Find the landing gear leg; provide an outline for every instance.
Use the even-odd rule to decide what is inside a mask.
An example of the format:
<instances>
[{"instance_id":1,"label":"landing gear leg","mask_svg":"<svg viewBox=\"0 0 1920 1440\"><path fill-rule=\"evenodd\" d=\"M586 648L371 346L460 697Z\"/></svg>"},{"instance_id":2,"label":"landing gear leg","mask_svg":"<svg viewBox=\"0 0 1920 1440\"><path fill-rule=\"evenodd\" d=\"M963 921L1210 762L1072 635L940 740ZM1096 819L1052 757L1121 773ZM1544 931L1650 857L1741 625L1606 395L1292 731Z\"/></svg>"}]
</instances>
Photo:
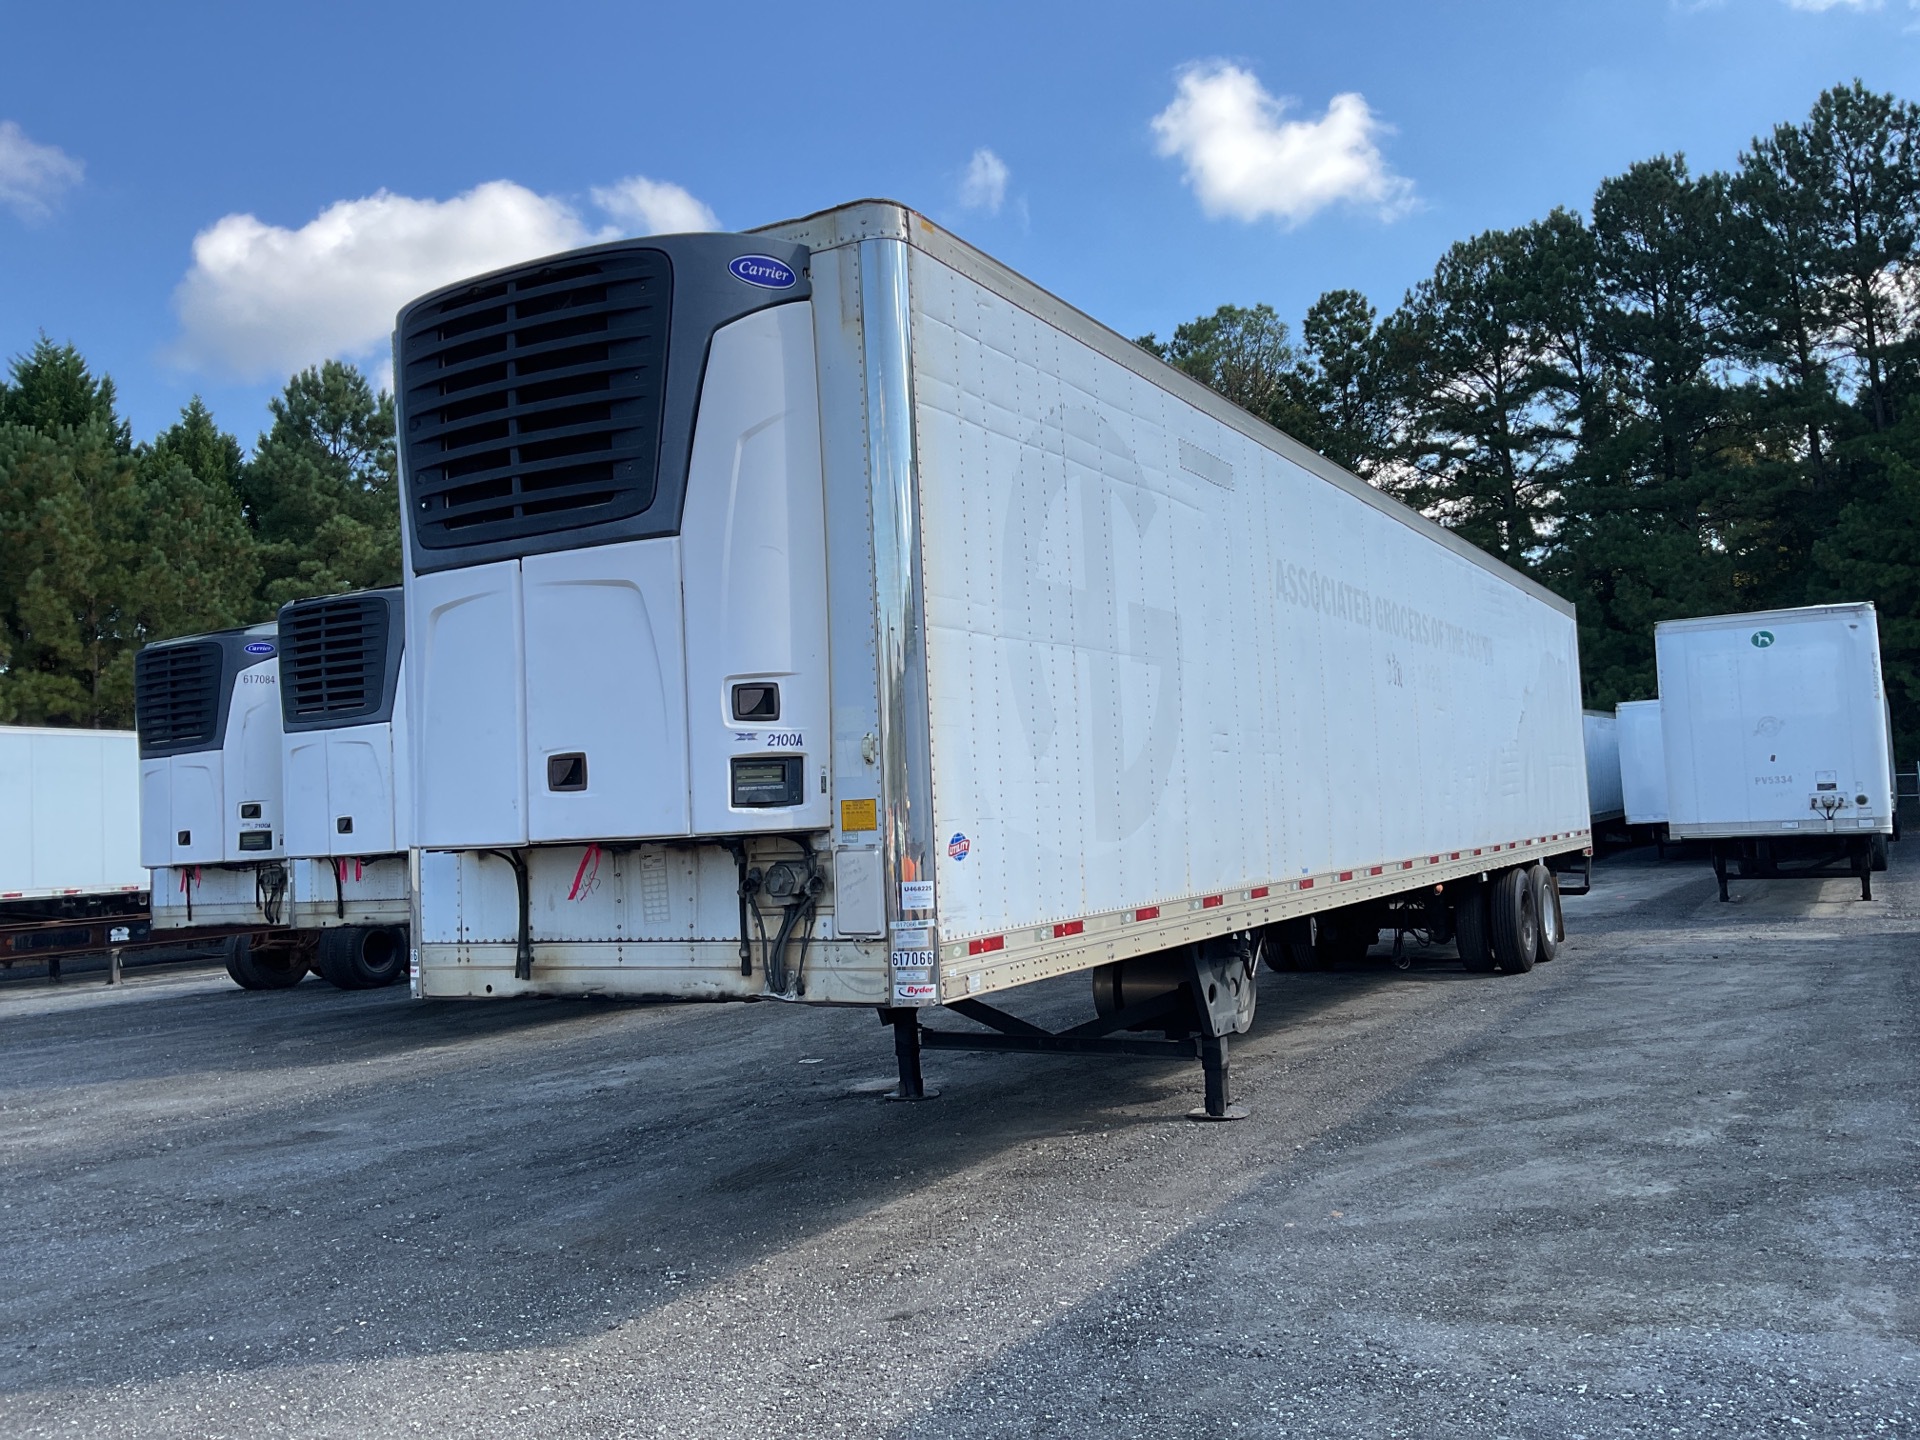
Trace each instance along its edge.
<instances>
[{"instance_id":1,"label":"landing gear leg","mask_svg":"<svg viewBox=\"0 0 1920 1440\"><path fill-rule=\"evenodd\" d=\"M1199 1043L1204 1079L1204 1106L1188 1111L1188 1118L1197 1121L1223 1121L1245 1119L1248 1113L1245 1108L1231 1103L1229 1044L1227 1035L1213 1036L1201 1034Z\"/></svg>"},{"instance_id":2,"label":"landing gear leg","mask_svg":"<svg viewBox=\"0 0 1920 1440\"><path fill-rule=\"evenodd\" d=\"M1712 862L1719 889L1719 900L1724 903L1729 901L1727 866L1725 853L1718 844L1714 844L1712 855Z\"/></svg>"},{"instance_id":3,"label":"landing gear leg","mask_svg":"<svg viewBox=\"0 0 1920 1440\"><path fill-rule=\"evenodd\" d=\"M896 1089L887 1093L886 1098L897 1101L919 1101L936 1098L939 1092L926 1088L921 1065L922 1045L918 1010L911 1008L883 1008L880 1012L882 1020L893 1027L899 1083Z\"/></svg>"}]
</instances>

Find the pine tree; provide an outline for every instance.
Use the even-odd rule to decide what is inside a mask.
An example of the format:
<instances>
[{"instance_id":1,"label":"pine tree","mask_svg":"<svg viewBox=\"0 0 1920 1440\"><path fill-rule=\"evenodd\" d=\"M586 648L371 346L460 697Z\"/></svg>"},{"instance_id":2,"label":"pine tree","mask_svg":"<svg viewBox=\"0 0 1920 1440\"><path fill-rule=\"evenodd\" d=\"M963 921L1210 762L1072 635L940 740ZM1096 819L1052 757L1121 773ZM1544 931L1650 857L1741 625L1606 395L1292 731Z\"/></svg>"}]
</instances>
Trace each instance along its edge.
<instances>
[{"instance_id":1,"label":"pine tree","mask_svg":"<svg viewBox=\"0 0 1920 1440\"><path fill-rule=\"evenodd\" d=\"M139 643L135 618L137 547L133 530L141 514L137 465L119 448L116 424L97 419L76 427L60 424L52 436L20 423L0 424L0 722L111 727L130 723L132 708L132 655Z\"/></svg>"},{"instance_id":2,"label":"pine tree","mask_svg":"<svg viewBox=\"0 0 1920 1440\"><path fill-rule=\"evenodd\" d=\"M296 374L270 406L274 421L239 478L245 517L258 544L264 579L263 598L274 607L293 599L399 583L400 546L393 400L385 391L376 396L364 376L351 365L330 361Z\"/></svg>"},{"instance_id":3,"label":"pine tree","mask_svg":"<svg viewBox=\"0 0 1920 1440\"><path fill-rule=\"evenodd\" d=\"M16 357L11 365L11 385L0 385L0 422L25 426L50 437L65 429L78 430L93 422L104 426L113 445L123 455L131 450L130 426L115 413L116 391L110 376L94 377L79 352L71 344L57 346L43 333L29 354Z\"/></svg>"},{"instance_id":4,"label":"pine tree","mask_svg":"<svg viewBox=\"0 0 1920 1440\"><path fill-rule=\"evenodd\" d=\"M1559 428L1550 397L1553 378L1535 290L1539 279L1525 232L1489 232L1451 247L1431 278L1416 286L1389 325L1391 351L1400 358L1405 425L1394 447L1406 473L1397 488L1402 497L1519 569L1532 569L1551 533L1553 509L1561 478L1561 459L1552 442Z\"/></svg>"},{"instance_id":5,"label":"pine tree","mask_svg":"<svg viewBox=\"0 0 1920 1440\"><path fill-rule=\"evenodd\" d=\"M1171 341L1163 344L1151 333L1135 342L1255 415L1271 421L1285 405L1289 380L1297 360L1287 326L1269 305L1261 304L1248 308L1224 305L1213 313L1178 326Z\"/></svg>"}]
</instances>

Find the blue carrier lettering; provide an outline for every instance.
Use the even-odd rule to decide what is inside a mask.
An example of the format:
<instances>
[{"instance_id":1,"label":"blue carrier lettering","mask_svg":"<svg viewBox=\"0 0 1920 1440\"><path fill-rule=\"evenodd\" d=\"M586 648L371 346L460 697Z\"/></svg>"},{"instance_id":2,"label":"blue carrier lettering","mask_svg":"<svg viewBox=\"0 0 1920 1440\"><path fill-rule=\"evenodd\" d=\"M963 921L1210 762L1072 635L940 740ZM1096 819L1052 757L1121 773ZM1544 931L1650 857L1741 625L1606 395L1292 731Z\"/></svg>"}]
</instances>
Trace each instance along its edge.
<instances>
[{"instance_id":1,"label":"blue carrier lettering","mask_svg":"<svg viewBox=\"0 0 1920 1440\"><path fill-rule=\"evenodd\" d=\"M275 653L275 646L270 643L257 641L246 644L243 648L246 653L252 655L269 655Z\"/></svg>"},{"instance_id":2,"label":"blue carrier lettering","mask_svg":"<svg viewBox=\"0 0 1920 1440\"><path fill-rule=\"evenodd\" d=\"M744 255L730 261L728 268L735 277L749 284L770 289L788 289L796 285L798 277L792 268L780 260L764 255Z\"/></svg>"}]
</instances>

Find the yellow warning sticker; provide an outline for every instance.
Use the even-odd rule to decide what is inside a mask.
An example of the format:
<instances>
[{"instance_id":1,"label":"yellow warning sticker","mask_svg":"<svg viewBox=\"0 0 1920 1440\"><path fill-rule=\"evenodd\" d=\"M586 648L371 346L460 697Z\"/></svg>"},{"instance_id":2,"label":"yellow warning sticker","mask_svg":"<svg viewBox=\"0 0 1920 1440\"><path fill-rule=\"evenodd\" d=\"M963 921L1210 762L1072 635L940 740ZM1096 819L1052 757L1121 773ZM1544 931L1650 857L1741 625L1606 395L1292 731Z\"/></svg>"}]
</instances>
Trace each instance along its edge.
<instances>
[{"instance_id":1,"label":"yellow warning sticker","mask_svg":"<svg viewBox=\"0 0 1920 1440\"><path fill-rule=\"evenodd\" d=\"M877 803L875 799L854 800L842 800L841 805L841 828L844 833L878 830Z\"/></svg>"}]
</instances>

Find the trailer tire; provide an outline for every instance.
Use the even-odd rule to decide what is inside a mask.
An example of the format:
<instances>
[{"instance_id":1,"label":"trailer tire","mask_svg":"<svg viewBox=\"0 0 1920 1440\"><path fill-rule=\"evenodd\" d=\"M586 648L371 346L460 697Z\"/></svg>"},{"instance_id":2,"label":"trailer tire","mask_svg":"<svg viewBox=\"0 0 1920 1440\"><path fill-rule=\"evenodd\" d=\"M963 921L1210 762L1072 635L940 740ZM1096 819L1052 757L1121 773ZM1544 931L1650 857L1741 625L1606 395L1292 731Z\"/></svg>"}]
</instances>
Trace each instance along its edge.
<instances>
[{"instance_id":1,"label":"trailer tire","mask_svg":"<svg viewBox=\"0 0 1920 1440\"><path fill-rule=\"evenodd\" d=\"M1268 940L1262 951L1269 966L1278 971L1306 971L1316 967L1316 917L1307 916L1277 923L1269 928Z\"/></svg>"},{"instance_id":2,"label":"trailer tire","mask_svg":"<svg viewBox=\"0 0 1920 1440\"><path fill-rule=\"evenodd\" d=\"M249 934L229 936L224 944L224 960L227 973L238 986L247 990L272 990L288 988L298 983L307 973L307 963L294 948L282 946L255 947Z\"/></svg>"},{"instance_id":3,"label":"trailer tire","mask_svg":"<svg viewBox=\"0 0 1920 1440\"><path fill-rule=\"evenodd\" d=\"M1491 936L1491 920L1488 907L1489 887L1480 883L1467 883L1453 902L1455 938L1459 955L1466 969L1472 973L1492 973L1495 967Z\"/></svg>"},{"instance_id":4,"label":"trailer tire","mask_svg":"<svg viewBox=\"0 0 1920 1440\"><path fill-rule=\"evenodd\" d=\"M1557 878L1544 863L1536 863L1529 870L1534 910L1539 922L1538 960L1543 963L1554 960L1565 937L1564 918Z\"/></svg>"},{"instance_id":5,"label":"trailer tire","mask_svg":"<svg viewBox=\"0 0 1920 1440\"><path fill-rule=\"evenodd\" d=\"M1378 938L1378 927L1368 927L1352 914L1335 913L1317 918L1315 949L1315 968L1324 970L1364 958Z\"/></svg>"},{"instance_id":6,"label":"trailer tire","mask_svg":"<svg viewBox=\"0 0 1920 1440\"><path fill-rule=\"evenodd\" d=\"M1539 915L1534 906L1533 889L1528 868L1515 867L1502 872L1493 883L1490 900L1492 941L1495 960L1506 974L1523 973L1532 969L1539 955L1541 928Z\"/></svg>"},{"instance_id":7,"label":"trailer tire","mask_svg":"<svg viewBox=\"0 0 1920 1440\"><path fill-rule=\"evenodd\" d=\"M406 931L397 927L343 927L323 931L319 944L317 967L324 978L341 989L380 988L397 982L407 971Z\"/></svg>"}]
</instances>

